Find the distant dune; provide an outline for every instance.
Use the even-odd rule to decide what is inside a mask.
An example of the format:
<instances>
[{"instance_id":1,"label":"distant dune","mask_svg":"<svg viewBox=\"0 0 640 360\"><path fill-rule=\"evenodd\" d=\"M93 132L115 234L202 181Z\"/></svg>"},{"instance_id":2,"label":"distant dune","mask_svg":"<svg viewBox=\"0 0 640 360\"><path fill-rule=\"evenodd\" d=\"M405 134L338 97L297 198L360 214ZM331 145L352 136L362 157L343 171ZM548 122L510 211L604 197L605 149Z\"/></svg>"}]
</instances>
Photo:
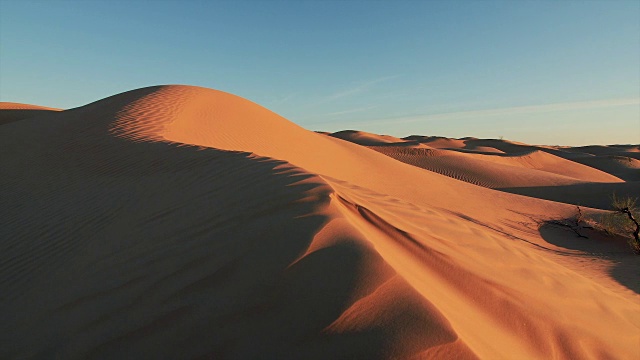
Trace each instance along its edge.
<instances>
[{"instance_id":1,"label":"distant dune","mask_svg":"<svg viewBox=\"0 0 640 360\"><path fill-rule=\"evenodd\" d=\"M40 106L16 103L4 102L0 102L0 125L11 122L35 116L48 114L53 112L60 111L60 109L49 108Z\"/></svg>"},{"instance_id":2,"label":"distant dune","mask_svg":"<svg viewBox=\"0 0 640 360\"><path fill-rule=\"evenodd\" d=\"M633 359L640 345L640 263L622 240L590 231L586 239L546 221L574 216L578 202L586 214L596 215L606 210L611 192L633 195L640 193L638 145L578 147L536 146L502 140L411 136L404 139L349 130L331 134L308 131L274 113L241 97L205 88L172 85L137 89L66 111L0 102L0 198L0 358L55 358L378 359Z\"/></svg>"}]
</instances>

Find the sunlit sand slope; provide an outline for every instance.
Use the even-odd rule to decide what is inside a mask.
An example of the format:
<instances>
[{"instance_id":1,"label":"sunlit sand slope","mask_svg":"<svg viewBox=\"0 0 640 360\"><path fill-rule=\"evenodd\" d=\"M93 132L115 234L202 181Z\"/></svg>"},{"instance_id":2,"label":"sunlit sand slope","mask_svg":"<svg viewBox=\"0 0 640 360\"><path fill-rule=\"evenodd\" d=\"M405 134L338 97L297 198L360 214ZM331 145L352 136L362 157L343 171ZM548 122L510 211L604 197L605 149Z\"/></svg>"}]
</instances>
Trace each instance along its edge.
<instances>
[{"instance_id":1,"label":"sunlit sand slope","mask_svg":"<svg viewBox=\"0 0 640 360\"><path fill-rule=\"evenodd\" d=\"M640 165L636 145L588 146L582 147L535 146L503 140L481 139L472 138L452 139L439 137L413 136L402 139L398 142L371 141L363 143L358 140L361 133L350 131L346 137L343 132L325 135L340 138L366 146L399 161L476 185L528 196L572 204L606 209L610 209L612 195L637 197L640 193ZM364 133L368 139L377 139L375 134Z\"/></svg>"},{"instance_id":2,"label":"sunlit sand slope","mask_svg":"<svg viewBox=\"0 0 640 360\"><path fill-rule=\"evenodd\" d=\"M411 145L417 143L407 140L401 139L387 135L379 135L365 132L361 131L349 130L345 130L329 134L333 137L343 139L361 145L373 146L380 145Z\"/></svg>"},{"instance_id":3,"label":"sunlit sand slope","mask_svg":"<svg viewBox=\"0 0 640 360\"><path fill-rule=\"evenodd\" d=\"M574 184L586 182L623 182L618 178L593 168L558 157L551 154L538 151L524 155L511 155L513 156L477 154L437 149L387 146L376 146L371 148L402 162L481 186L492 188L546 186L553 186Z\"/></svg>"},{"instance_id":4,"label":"sunlit sand slope","mask_svg":"<svg viewBox=\"0 0 640 360\"><path fill-rule=\"evenodd\" d=\"M0 232L0 358L140 358L317 359L340 358L379 359L574 359L633 358L640 342L640 288L632 274L640 271L636 257L623 244L594 237L584 240L543 220L573 216L576 207L485 188L404 163L372 149L304 129L246 99L215 90L184 86L160 86L127 92L78 108L1 124L0 217L4 220ZM517 172L531 168L487 162ZM554 178L586 180L537 169Z\"/></svg>"}]
</instances>

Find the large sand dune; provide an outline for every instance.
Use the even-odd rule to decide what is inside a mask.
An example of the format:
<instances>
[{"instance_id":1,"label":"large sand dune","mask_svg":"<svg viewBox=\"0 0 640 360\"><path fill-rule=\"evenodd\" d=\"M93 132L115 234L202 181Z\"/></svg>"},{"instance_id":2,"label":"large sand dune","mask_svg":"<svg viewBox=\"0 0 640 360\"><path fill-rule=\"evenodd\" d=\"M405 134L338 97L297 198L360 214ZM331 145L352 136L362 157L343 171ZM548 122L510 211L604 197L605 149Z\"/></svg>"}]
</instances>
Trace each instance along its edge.
<instances>
[{"instance_id":1,"label":"large sand dune","mask_svg":"<svg viewBox=\"0 0 640 360\"><path fill-rule=\"evenodd\" d=\"M544 221L574 216L575 205L541 199L548 189L577 186L621 187L635 191L635 165L613 165L571 160L633 153L637 147L581 149L539 147L496 140L462 139L396 138L349 131L337 137L309 131L248 100L220 91L188 86L158 86L126 92L72 110L31 113L1 125L0 226L0 358L412 359L633 359L640 345L640 262L620 239L608 239L593 231L586 240ZM524 196L498 190L530 189ZM595 214L603 210L584 208L585 213Z\"/></svg>"}]
</instances>

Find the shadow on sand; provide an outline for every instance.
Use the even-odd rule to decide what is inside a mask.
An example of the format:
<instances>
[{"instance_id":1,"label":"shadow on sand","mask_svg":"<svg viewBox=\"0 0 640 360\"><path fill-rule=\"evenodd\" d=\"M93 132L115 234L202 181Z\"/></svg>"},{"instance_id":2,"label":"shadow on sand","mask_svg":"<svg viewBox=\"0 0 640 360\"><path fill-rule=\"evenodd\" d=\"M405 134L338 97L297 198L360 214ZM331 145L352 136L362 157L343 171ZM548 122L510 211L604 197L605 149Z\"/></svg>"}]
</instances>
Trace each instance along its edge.
<instances>
[{"instance_id":1,"label":"shadow on sand","mask_svg":"<svg viewBox=\"0 0 640 360\"><path fill-rule=\"evenodd\" d=\"M28 118L51 114L59 111L53 110L29 109L2 109L0 112L0 125L17 121Z\"/></svg>"},{"instance_id":2,"label":"shadow on sand","mask_svg":"<svg viewBox=\"0 0 640 360\"><path fill-rule=\"evenodd\" d=\"M607 210L611 210L611 197L614 193L622 197L628 196L633 197L637 196L640 182L634 182L606 183L586 183L567 185L508 188L498 188L500 191L564 203Z\"/></svg>"},{"instance_id":3,"label":"shadow on sand","mask_svg":"<svg viewBox=\"0 0 640 360\"><path fill-rule=\"evenodd\" d=\"M0 175L0 214L4 223L0 230L0 309L0 358L123 358L198 358L335 358L344 347L352 349L354 358L377 358L393 339L386 339L382 331L361 337L356 330L350 340L323 334L323 330L353 304L364 265L371 255L348 241L316 251L300 260L318 232L331 220L322 210L328 205L330 188L320 179L284 162L249 154L173 144L133 142L105 135L109 123L92 118L92 113L79 108L70 118L43 117L37 126L14 126L0 133L0 140L14 157L6 157ZM109 106L112 98L86 108Z\"/></svg>"},{"instance_id":4,"label":"shadow on sand","mask_svg":"<svg viewBox=\"0 0 640 360\"><path fill-rule=\"evenodd\" d=\"M635 292L640 294L640 282L638 278L640 271L640 258L632 252L624 238L617 236L607 236L596 231L587 229L581 229L580 233L587 238L579 237L569 229L566 229L550 222L545 222L539 229L540 234L545 241L559 247L579 252L568 256L581 256L602 259L610 261L613 265L610 270L610 276L622 285Z\"/></svg>"}]
</instances>

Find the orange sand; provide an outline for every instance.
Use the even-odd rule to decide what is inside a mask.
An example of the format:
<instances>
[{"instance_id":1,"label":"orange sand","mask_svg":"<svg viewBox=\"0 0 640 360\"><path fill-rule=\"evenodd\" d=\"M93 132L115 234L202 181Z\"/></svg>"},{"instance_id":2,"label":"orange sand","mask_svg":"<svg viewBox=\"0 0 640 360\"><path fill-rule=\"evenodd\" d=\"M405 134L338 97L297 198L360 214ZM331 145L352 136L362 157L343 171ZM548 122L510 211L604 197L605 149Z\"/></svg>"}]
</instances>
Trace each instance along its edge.
<instances>
[{"instance_id":1,"label":"orange sand","mask_svg":"<svg viewBox=\"0 0 640 360\"><path fill-rule=\"evenodd\" d=\"M1 159L0 296L0 358L135 358L324 359L632 359L640 346L640 263L623 242L605 239L593 232L587 240L543 221L573 216L575 205L536 198L553 195L547 189L586 187L638 189L637 146L573 148L545 147L495 140L412 137L403 139L356 132L329 134L310 132L245 99L219 91L189 86L161 86L130 91L71 110L28 113L0 126ZM588 190L580 196L595 203L602 194ZM17 108L0 106L0 114ZM583 208L585 213L598 213L599 209ZM511 193L527 190L528 197Z\"/></svg>"}]
</instances>

